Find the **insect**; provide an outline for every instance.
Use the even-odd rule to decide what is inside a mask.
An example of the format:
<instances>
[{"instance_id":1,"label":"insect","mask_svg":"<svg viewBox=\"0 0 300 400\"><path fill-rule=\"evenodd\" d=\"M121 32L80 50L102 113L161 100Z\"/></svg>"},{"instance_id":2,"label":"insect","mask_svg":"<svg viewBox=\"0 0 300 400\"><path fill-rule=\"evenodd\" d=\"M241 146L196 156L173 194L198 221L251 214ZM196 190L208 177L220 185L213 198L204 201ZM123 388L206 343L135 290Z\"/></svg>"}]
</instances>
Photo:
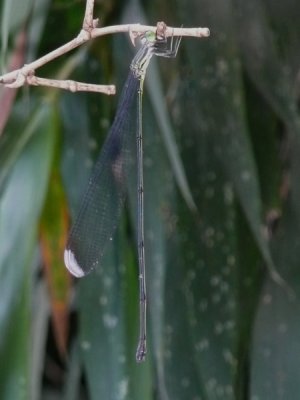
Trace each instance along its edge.
<instances>
[{"instance_id":1,"label":"insect","mask_svg":"<svg viewBox=\"0 0 300 400\"><path fill-rule=\"evenodd\" d=\"M137 242L139 273L139 339L136 354L136 359L139 363L144 360L147 352L146 341L146 289L144 243L144 205L143 172L142 117L142 107L143 85L148 65L153 55L170 58L176 57L181 38L179 38L174 42L172 37L169 44L166 38L159 38L152 32L147 32L141 36L141 47L131 62L129 73L121 95L114 120L93 170L86 189L79 212L71 229L64 254L65 265L72 274L77 277L82 277L101 265L102 258L106 248L116 229L126 195L126 182L130 169L132 134L136 135L137 212ZM136 131L128 129L130 117L133 111L137 107Z\"/></svg>"}]
</instances>

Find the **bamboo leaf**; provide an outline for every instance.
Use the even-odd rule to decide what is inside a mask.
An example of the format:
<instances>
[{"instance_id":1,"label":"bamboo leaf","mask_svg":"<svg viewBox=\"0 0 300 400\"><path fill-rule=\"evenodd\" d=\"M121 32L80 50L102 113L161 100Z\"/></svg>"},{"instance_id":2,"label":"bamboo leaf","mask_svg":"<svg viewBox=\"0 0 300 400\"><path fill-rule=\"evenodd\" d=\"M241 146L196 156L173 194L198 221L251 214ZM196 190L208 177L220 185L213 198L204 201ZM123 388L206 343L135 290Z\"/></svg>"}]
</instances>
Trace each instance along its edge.
<instances>
[{"instance_id":1,"label":"bamboo leaf","mask_svg":"<svg viewBox=\"0 0 300 400\"><path fill-rule=\"evenodd\" d=\"M40 232L42 255L45 266L45 278L47 282L49 290L54 330L58 348L62 356L65 357L67 350L69 306L71 291L71 282L70 275L64 267L62 257L64 250L68 229L69 221L66 201L60 173L58 169L60 151L57 143L47 196L41 220ZM53 138L55 136L58 143L58 125L52 131ZM55 124L53 120L53 129Z\"/></svg>"},{"instance_id":2,"label":"bamboo leaf","mask_svg":"<svg viewBox=\"0 0 300 400\"><path fill-rule=\"evenodd\" d=\"M24 148L13 168L0 202L0 211L1 215L0 234L1 239L0 266L2 302L4 312L1 314L0 323L2 335L0 345L1 359L6 361L0 366L1 394L2 399L24 399L31 398L30 352L29 347L31 338L29 329L32 286L32 274L31 269L37 237L37 225L46 189L53 143L49 126L49 120L50 116L49 109L42 105L44 118L32 133L31 139Z\"/></svg>"},{"instance_id":3,"label":"bamboo leaf","mask_svg":"<svg viewBox=\"0 0 300 400\"><path fill-rule=\"evenodd\" d=\"M299 313L299 247L299 225L295 223L293 205L289 201L285 208L280 233L274 238L273 245L274 258L276 258L279 269L289 282L293 282L293 288L298 297L292 299L271 281L267 280L262 293L254 328L250 384L250 395L261 399L271 398L275 400L284 398L297 399L299 392L298 366L299 362L299 326L296 322L295 316Z\"/></svg>"},{"instance_id":4,"label":"bamboo leaf","mask_svg":"<svg viewBox=\"0 0 300 400\"><path fill-rule=\"evenodd\" d=\"M14 114L8 124L1 139L0 144L0 193L3 188L7 178L11 170L17 159L18 159L24 148L36 131L38 131L45 120L49 111L47 103L42 102L41 106L36 108L29 117L27 111L30 106L26 107L23 102L19 102L14 109ZM25 128L23 127L25 122Z\"/></svg>"},{"instance_id":5,"label":"bamboo leaf","mask_svg":"<svg viewBox=\"0 0 300 400\"><path fill-rule=\"evenodd\" d=\"M25 0L20 3L14 0L4 0L2 4L1 17L1 46L2 64L3 67L4 63L4 57L7 51L8 45L9 36L14 30L22 25L25 21L29 14L30 10L32 6L32 0Z\"/></svg>"},{"instance_id":6,"label":"bamboo leaf","mask_svg":"<svg viewBox=\"0 0 300 400\"><path fill-rule=\"evenodd\" d=\"M268 101L278 115L292 131L298 135L300 130L300 120L297 111L296 101L294 94L293 88L295 77L294 75L295 71L289 67L288 60L282 57L276 37L276 33L272 31L268 17L268 11L266 6L261 2L255 0L250 3L236 1L238 12L238 16L237 21L239 25L241 49L245 64L251 78ZM294 29L287 26L286 37Z\"/></svg>"}]
</instances>

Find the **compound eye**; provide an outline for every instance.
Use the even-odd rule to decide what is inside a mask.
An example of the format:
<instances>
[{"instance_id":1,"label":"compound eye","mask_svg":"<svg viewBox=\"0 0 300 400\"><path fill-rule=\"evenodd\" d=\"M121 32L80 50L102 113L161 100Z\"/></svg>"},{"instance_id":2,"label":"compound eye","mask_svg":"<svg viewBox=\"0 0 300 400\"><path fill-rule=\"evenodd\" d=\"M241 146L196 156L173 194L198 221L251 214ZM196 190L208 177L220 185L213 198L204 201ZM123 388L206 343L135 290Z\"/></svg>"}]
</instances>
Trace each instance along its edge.
<instances>
[{"instance_id":1,"label":"compound eye","mask_svg":"<svg viewBox=\"0 0 300 400\"><path fill-rule=\"evenodd\" d=\"M145 42L151 43L155 42L156 38L156 36L154 32L150 31L146 31L140 38L141 38L141 43L143 44L147 43Z\"/></svg>"}]
</instances>

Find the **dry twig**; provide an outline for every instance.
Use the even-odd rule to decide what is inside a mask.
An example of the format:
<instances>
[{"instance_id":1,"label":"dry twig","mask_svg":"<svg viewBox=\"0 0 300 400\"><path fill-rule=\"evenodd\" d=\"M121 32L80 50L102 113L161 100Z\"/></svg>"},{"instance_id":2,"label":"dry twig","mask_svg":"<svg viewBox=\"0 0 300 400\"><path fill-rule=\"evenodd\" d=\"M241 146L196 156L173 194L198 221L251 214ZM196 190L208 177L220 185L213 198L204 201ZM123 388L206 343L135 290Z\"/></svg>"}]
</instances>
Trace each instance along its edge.
<instances>
[{"instance_id":1,"label":"dry twig","mask_svg":"<svg viewBox=\"0 0 300 400\"><path fill-rule=\"evenodd\" d=\"M109 34L124 32L129 33L132 43L135 44L135 40L143 33L147 31L156 32L157 26L149 26L137 24L118 25L100 28L97 28L98 20L93 18L94 0L87 0L84 18L82 28L78 36L69 42L38 59L20 68L0 76L0 83L10 88L17 88L26 84L52 87L69 90L73 92L78 91L88 91L104 93L110 95L115 93L115 85L100 85L83 83L69 80L59 80L36 77L35 72L38 68L68 52L97 37ZM207 37L210 33L208 28L178 28L166 27L165 37L176 36Z\"/></svg>"}]
</instances>

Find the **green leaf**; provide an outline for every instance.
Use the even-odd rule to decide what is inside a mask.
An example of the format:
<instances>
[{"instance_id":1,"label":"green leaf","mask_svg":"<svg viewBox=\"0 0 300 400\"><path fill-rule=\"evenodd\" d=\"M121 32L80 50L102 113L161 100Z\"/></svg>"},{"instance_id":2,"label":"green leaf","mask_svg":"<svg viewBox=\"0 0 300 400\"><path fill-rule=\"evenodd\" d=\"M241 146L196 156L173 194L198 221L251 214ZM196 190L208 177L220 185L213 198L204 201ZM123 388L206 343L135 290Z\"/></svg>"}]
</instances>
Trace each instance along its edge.
<instances>
[{"instance_id":1,"label":"green leaf","mask_svg":"<svg viewBox=\"0 0 300 400\"><path fill-rule=\"evenodd\" d=\"M135 350L137 335L136 313L127 305L137 304L136 279L136 285L132 287L132 259L126 257L126 252L122 251L122 239L115 237L112 247L108 251L101 268L92 275L80 281L79 290L80 343L84 369L87 379L91 399L97 399L101 397L109 399L137 399L141 398L150 399L149 363L139 366L135 360ZM135 297L133 301L132 297L133 293Z\"/></svg>"},{"instance_id":2,"label":"green leaf","mask_svg":"<svg viewBox=\"0 0 300 400\"><path fill-rule=\"evenodd\" d=\"M11 172L12 168L22 152L25 146L37 131L42 131L44 128L43 124L47 118L47 113L49 113L49 106L46 102L42 102L40 107L38 107L30 114L28 114L28 108L23 102L19 102L14 109L11 119L5 129L0 141L0 192L2 191L7 178Z\"/></svg>"},{"instance_id":3,"label":"green leaf","mask_svg":"<svg viewBox=\"0 0 300 400\"><path fill-rule=\"evenodd\" d=\"M299 360L298 355L300 350L299 341L300 328L295 316L299 314L300 308L299 297L300 293L299 276L299 224L295 223L293 206L289 201L285 208L280 230L274 239L272 248L280 273L284 274L288 282L293 282L293 289L298 297L291 298L269 279L265 283L261 297L254 328L250 383L250 395L258 399L278 399L287 398L293 400L299 397L299 377L298 370Z\"/></svg>"},{"instance_id":4,"label":"green leaf","mask_svg":"<svg viewBox=\"0 0 300 400\"><path fill-rule=\"evenodd\" d=\"M0 238L1 242L0 265L1 287L3 312L0 319L0 327L2 334L0 345L1 360L8 360L0 365L1 399L26 399L31 398L30 392L31 388L30 361L30 340L31 336L29 328L32 287L32 273L30 269L33 263L34 250L36 245L37 235L37 226L46 190L53 144L50 126L50 110L41 106L45 113L40 125L32 133L31 139L19 154L19 157L14 166L0 201Z\"/></svg>"},{"instance_id":5,"label":"green leaf","mask_svg":"<svg viewBox=\"0 0 300 400\"><path fill-rule=\"evenodd\" d=\"M53 117L52 126L52 135L56 145L53 160L53 162L49 185L43 212L40 219L40 228L41 250L44 267L44 275L48 286L50 299L54 332L58 349L62 357L66 357L69 328L68 314L71 294L71 282L70 275L67 270L63 266L62 256L67 238L69 223L69 219L65 193L59 168L59 164L61 152L60 142L57 136L60 133L56 115L56 122Z\"/></svg>"},{"instance_id":6,"label":"green leaf","mask_svg":"<svg viewBox=\"0 0 300 400\"><path fill-rule=\"evenodd\" d=\"M244 59L245 66L251 78L277 114L293 132L299 135L300 129L300 121L297 108L295 93L293 89L295 77L295 70L290 68L289 60L284 57L277 38L277 33L272 30L272 21L268 16L269 11L264 3L256 0L249 2L245 2L236 0L238 29L242 55ZM288 23L284 33L286 40L290 39L288 34L293 33L293 28ZM283 51L288 47L286 44L282 43ZM296 42L291 42L294 46ZM274 9L274 5L270 9Z\"/></svg>"},{"instance_id":7,"label":"green leaf","mask_svg":"<svg viewBox=\"0 0 300 400\"><path fill-rule=\"evenodd\" d=\"M64 391L64 400L77 400L79 397L80 377L81 369L79 353L78 340L76 340L73 344L70 352L69 367L66 379Z\"/></svg>"},{"instance_id":8,"label":"green leaf","mask_svg":"<svg viewBox=\"0 0 300 400\"><path fill-rule=\"evenodd\" d=\"M9 36L18 28L24 23L29 14L33 1L31 0L26 0L19 2L16 0L4 0L2 4L1 17L1 48L2 62L4 66L4 57L6 53L8 45Z\"/></svg>"}]
</instances>

